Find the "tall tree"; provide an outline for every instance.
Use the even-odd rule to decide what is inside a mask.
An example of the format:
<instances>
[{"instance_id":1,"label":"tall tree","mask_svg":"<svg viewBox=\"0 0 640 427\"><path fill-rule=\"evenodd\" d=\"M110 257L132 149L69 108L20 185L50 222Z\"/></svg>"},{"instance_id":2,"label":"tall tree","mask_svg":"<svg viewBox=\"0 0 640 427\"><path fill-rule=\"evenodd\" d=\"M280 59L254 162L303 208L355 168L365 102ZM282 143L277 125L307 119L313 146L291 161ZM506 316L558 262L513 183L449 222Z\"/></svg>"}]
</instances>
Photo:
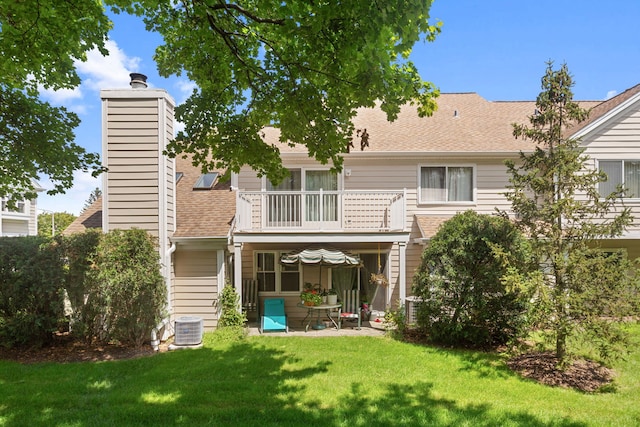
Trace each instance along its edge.
<instances>
[{"instance_id":1,"label":"tall tree","mask_svg":"<svg viewBox=\"0 0 640 427\"><path fill-rule=\"evenodd\" d=\"M195 161L207 169L227 167L234 171L247 164L276 183L287 174L282 166L278 149L262 140L263 127L272 126L280 129L280 141L305 145L311 155L321 162L340 168L355 131L352 121L358 107L372 107L378 102L391 121L397 116L401 105L411 101L419 102L421 114L429 114L436 108L434 99L438 93L434 86L421 79L414 64L407 59L414 44L421 40L432 41L440 31L440 24L429 23L430 0L404 0L400 2L273 0L247 0L234 2L197 0L172 1L164 0L141 0L132 4L127 0L112 0L124 10L143 16L148 29L159 32L165 40L154 55L163 76L186 74L197 86L190 98L176 109L178 119L185 123L185 131L180 133L170 147L171 154L193 153Z\"/></svg>"},{"instance_id":2,"label":"tall tree","mask_svg":"<svg viewBox=\"0 0 640 427\"><path fill-rule=\"evenodd\" d=\"M102 195L101 189L97 186L91 193L85 203L80 213L82 214L85 211L90 207L91 207L93 203L97 201Z\"/></svg>"},{"instance_id":3,"label":"tall tree","mask_svg":"<svg viewBox=\"0 0 640 427\"><path fill-rule=\"evenodd\" d=\"M93 170L97 175L101 170L98 155L89 153L73 142L74 138L73 129L80 123L77 115L61 107L54 107L38 98L38 88L57 89L73 89L81 83L75 69L74 60L86 61L86 53L96 47L106 54L104 45L110 25L100 1L73 1L61 2L50 0L43 0L36 2L19 2L8 0L0 0L0 159L0 195L13 201L36 198L32 185L41 173L48 175L54 186L48 193L53 194L62 192L72 186L74 170Z\"/></svg>"},{"instance_id":4,"label":"tall tree","mask_svg":"<svg viewBox=\"0 0 640 427\"><path fill-rule=\"evenodd\" d=\"M562 365L567 359L567 341L583 332L603 343L601 353L607 353L621 337L611 320L622 314L620 309L629 307L624 298L634 298L628 291L634 286L627 273L633 271L621 255L609 256L598 248L598 239L619 236L632 221L630 210L621 203L626 191L620 187L611 194L598 194L598 184L607 180L606 174L595 169L577 139L567 137L571 126L586 119L589 113L573 101L573 80L565 64L555 71L550 62L542 79L542 91L536 99L537 113L530 117L530 125L514 125L513 136L531 140L538 145L532 153L520 153L520 162L506 161L511 180L506 195L516 215L518 225L530 239L544 274L535 293L535 306L539 324L555 342L555 352Z\"/></svg>"}]
</instances>

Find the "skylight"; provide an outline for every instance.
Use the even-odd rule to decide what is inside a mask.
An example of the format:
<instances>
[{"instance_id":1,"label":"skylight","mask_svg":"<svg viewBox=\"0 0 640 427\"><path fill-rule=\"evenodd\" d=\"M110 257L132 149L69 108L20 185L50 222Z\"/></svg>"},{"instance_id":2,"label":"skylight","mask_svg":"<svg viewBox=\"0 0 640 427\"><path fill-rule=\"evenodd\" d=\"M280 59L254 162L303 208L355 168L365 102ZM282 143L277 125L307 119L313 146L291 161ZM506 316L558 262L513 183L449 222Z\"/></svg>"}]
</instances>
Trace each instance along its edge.
<instances>
[{"instance_id":1,"label":"skylight","mask_svg":"<svg viewBox=\"0 0 640 427\"><path fill-rule=\"evenodd\" d=\"M201 175L195 184L193 188L194 189L204 190L211 189L216 181L218 176L218 172L212 172Z\"/></svg>"}]
</instances>

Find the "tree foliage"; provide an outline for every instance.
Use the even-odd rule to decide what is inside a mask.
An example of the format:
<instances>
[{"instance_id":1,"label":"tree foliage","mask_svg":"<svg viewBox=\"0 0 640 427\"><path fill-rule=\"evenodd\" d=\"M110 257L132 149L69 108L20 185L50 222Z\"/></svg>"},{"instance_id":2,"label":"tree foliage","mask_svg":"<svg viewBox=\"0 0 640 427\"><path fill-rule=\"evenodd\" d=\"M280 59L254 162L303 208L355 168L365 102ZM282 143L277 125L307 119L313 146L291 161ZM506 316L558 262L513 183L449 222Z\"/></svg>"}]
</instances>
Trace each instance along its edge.
<instances>
[{"instance_id":1,"label":"tree foliage","mask_svg":"<svg viewBox=\"0 0 640 427\"><path fill-rule=\"evenodd\" d=\"M625 191L621 186L613 194L599 195L598 184L606 180L604 173L594 169L578 140L566 136L572 125L587 119L588 112L572 100L573 80L565 64L555 71L550 62L542 79L542 91L537 98L536 105L538 113L530 117L530 125L514 125L514 137L530 139L538 145L532 153L520 153L520 162L506 161L511 180L506 197L512 204L518 226L530 239L534 253L540 262L544 277L537 287L535 306L538 324L555 342L556 356L564 363L567 357L567 342L569 338L587 334L602 343L618 341L622 336L613 330L611 320L619 318L623 314L618 308L627 307L626 303L617 307L608 302L634 298L634 282L627 274L635 274L628 262L616 255L616 263L598 248L598 239L620 236L632 220L629 209L622 202Z\"/></svg>"},{"instance_id":2,"label":"tree foliage","mask_svg":"<svg viewBox=\"0 0 640 427\"><path fill-rule=\"evenodd\" d=\"M0 4L0 86L0 156L3 160L0 170L0 196L9 197L13 200L32 199L36 198L32 180L37 180L40 174L47 174L55 187L47 192L53 194L62 192L72 186L73 170L93 170L96 174L101 171L98 155L89 153L73 142L74 136L73 129L80 123L77 115L61 107L55 107L37 98L38 89L71 89L79 85L80 79L76 71L74 62L86 60L86 52L97 47L105 55L104 42L111 25L105 14L101 2L95 1L60 2L49 0L34 2L21 2L2 0Z\"/></svg>"},{"instance_id":3,"label":"tree foliage","mask_svg":"<svg viewBox=\"0 0 640 427\"><path fill-rule=\"evenodd\" d=\"M207 169L230 167L234 172L247 163L276 183L285 177L278 148L264 143L261 132L264 127L273 126L280 129L280 141L306 145L308 152L323 164L330 162L339 169L355 130L352 121L358 107L373 107L378 101L390 120L396 117L402 104L417 99L422 114L430 114L435 108L436 88L421 79L414 65L407 59L413 45L420 40L433 40L440 30L440 25L428 23L431 0L407 0L400 2L365 2L245 0L236 2L141 0L132 4L126 0L112 0L124 10L143 16L148 29L160 33L165 43L157 49L155 57L161 76L186 74L197 86L190 98L176 109L178 119L185 124L185 129L169 147L172 154L193 153L195 161Z\"/></svg>"},{"instance_id":4,"label":"tree foliage","mask_svg":"<svg viewBox=\"0 0 640 427\"><path fill-rule=\"evenodd\" d=\"M531 262L531 254L527 239L506 219L499 216L481 215L471 210L456 215L442 225L422 254L422 262L414 278L414 293L423 300L418 305L418 327L426 332L431 340L441 343L482 347L504 344L521 334L525 325L526 295L520 288L508 286L506 278L517 275L526 276L534 266Z\"/></svg>"},{"instance_id":5,"label":"tree foliage","mask_svg":"<svg viewBox=\"0 0 640 427\"><path fill-rule=\"evenodd\" d=\"M45 237L52 237L52 230L54 236L65 230L77 217L75 215L65 212L47 212L49 213L38 214L37 220L38 226L38 236Z\"/></svg>"},{"instance_id":6,"label":"tree foliage","mask_svg":"<svg viewBox=\"0 0 640 427\"><path fill-rule=\"evenodd\" d=\"M246 163L276 183L286 176L277 148L262 141L262 130L267 126L279 127L282 141L305 145L312 156L339 169L355 132L352 120L358 107L373 107L378 101L390 120L395 118L402 103L418 101L421 114L431 114L439 91L431 84L423 81L408 57L414 44L421 40L432 41L440 31L440 24L429 23L430 0L405 0L401 2L365 2L244 0L236 2L200 0L121 0L61 2L42 0L35 3L0 0L0 149L7 166L0 168L0 195L11 195L15 200L34 197L30 181L46 173L55 185L48 193L62 192L71 186L73 170L100 172L99 158L73 142L73 129L79 124L76 114L38 100L37 88L72 89L80 83L73 62L86 60L86 52L94 47L107 54L104 45L111 23L105 14L104 6L142 16L149 30L160 33L165 43L157 49L155 57L161 76L186 74L197 86L190 98L176 109L178 119L186 126L170 146L169 154L191 153L203 169L224 168L237 172Z\"/></svg>"}]
</instances>

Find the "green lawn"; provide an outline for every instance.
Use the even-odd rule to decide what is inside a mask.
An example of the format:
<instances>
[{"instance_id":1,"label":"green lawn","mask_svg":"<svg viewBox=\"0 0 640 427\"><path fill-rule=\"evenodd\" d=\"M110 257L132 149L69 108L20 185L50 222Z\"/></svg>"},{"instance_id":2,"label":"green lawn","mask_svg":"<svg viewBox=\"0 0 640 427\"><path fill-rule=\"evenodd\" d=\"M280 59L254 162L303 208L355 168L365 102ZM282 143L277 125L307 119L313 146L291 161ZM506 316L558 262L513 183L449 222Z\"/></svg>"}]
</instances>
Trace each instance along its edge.
<instances>
[{"instance_id":1,"label":"green lawn","mask_svg":"<svg viewBox=\"0 0 640 427\"><path fill-rule=\"evenodd\" d=\"M508 370L499 356L475 352L436 349L394 341L388 338L362 337L311 338L301 337L259 336L236 342L218 339L215 334L206 334L204 348L164 353L147 358L115 362L23 365L0 360L0 426L200 426L205 425L310 426L640 426L640 349L636 348L630 357L617 363L616 392L591 394L543 386L517 377ZM640 342L640 326L634 325L636 343Z\"/></svg>"}]
</instances>

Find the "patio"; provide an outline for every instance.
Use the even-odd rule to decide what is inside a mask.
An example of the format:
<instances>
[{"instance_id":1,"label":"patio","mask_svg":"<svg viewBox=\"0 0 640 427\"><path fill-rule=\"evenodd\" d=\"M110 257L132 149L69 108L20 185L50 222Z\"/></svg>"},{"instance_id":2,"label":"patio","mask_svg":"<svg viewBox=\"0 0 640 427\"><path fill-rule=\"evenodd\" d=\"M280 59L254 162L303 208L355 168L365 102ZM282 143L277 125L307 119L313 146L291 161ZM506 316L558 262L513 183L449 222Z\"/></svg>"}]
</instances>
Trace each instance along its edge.
<instances>
[{"instance_id":1,"label":"patio","mask_svg":"<svg viewBox=\"0 0 640 427\"><path fill-rule=\"evenodd\" d=\"M264 332L262 335L269 336L296 336L319 337L354 336L385 336L385 331L382 321L378 322L371 322L363 320L361 330L355 329L356 322L343 322L343 328L337 330L333 327L329 327L319 330L309 328L308 332L305 332L305 326L302 322L302 318L293 318L288 321L289 333L281 332ZM260 323L253 321L248 322L249 335L261 335L259 331L258 327Z\"/></svg>"}]
</instances>

